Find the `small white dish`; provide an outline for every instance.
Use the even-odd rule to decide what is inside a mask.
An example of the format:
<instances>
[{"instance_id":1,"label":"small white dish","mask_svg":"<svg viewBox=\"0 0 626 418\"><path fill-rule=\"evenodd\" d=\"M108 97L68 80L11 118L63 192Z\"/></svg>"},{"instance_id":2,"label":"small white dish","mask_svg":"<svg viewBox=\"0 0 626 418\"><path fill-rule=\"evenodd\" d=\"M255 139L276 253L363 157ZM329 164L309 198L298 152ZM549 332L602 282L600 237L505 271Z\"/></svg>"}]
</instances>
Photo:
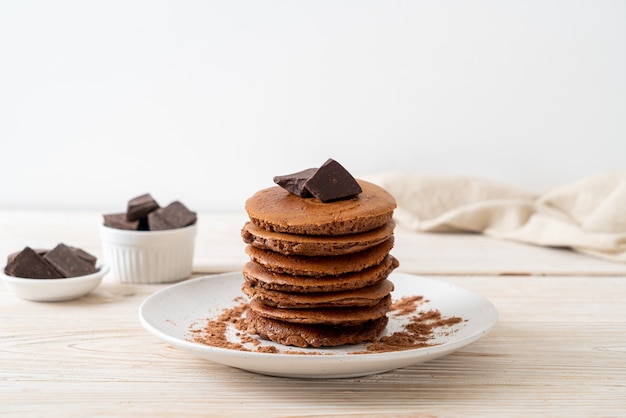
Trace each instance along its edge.
<instances>
[{"instance_id":1,"label":"small white dish","mask_svg":"<svg viewBox=\"0 0 626 418\"><path fill-rule=\"evenodd\" d=\"M194 342L190 336L192 327L218 317L224 309L231 308L238 304L234 299L242 296L241 285L244 280L242 274L238 272L202 277L173 285L156 292L143 301L139 309L139 320L146 330L165 342L207 360L262 374L285 377L314 378L338 378L363 376L387 371L431 360L451 353L480 339L496 326L499 314L493 304L483 297L451 284L409 274L393 272L389 277L395 288L392 294L394 300L407 296L422 295L426 301L417 309L421 311L437 309L446 317L462 317L465 321L436 335L431 346L401 351L378 353L364 353L365 344L321 349L303 349L285 346L256 338L261 348L275 347L276 352L245 351L216 347ZM400 330L408 319L391 315L384 335ZM235 342L240 342L242 334L232 328L228 336Z\"/></svg>"},{"instance_id":2,"label":"small white dish","mask_svg":"<svg viewBox=\"0 0 626 418\"><path fill-rule=\"evenodd\" d=\"M54 302L65 301L79 298L89 293L99 286L104 276L109 272L109 265L101 263L97 266L98 271L94 273L87 275L68 278L52 279L38 279L14 277L5 274L3 267L0 277L6 286L13 292L22 298L28 300L40 302Z\"/></svg>"},{"instance_id":3,"label":"small white dish","mask_svg":"<svg viewBox=\"0 0 626 418\"><path fill-rule=\"evenodd\" d=\"M146 284L171 283L189 278L192 274L195 240L197 232L197 223L181 228L157 231L135 231L111 228L100 223L100 234L104 259L111 267L112 277L123 283Z\"/></svg>"}]
</instances>

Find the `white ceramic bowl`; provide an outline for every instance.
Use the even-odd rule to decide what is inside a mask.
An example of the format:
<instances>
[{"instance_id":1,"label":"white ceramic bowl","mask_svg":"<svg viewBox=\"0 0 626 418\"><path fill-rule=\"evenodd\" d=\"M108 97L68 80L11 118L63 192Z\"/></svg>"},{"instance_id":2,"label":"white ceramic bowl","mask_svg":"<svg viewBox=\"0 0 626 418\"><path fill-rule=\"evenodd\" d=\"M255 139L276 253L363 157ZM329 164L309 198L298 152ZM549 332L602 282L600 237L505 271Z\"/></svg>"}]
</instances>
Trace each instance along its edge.
<instances>
[{"instance_id":1,"label":"white ceramic bowl","mask_svg":"<svg viewBox=\"0 0 626 418\"><path fill-rule=\"evenodd\" d=\"M104 260L111 266L111 271L114 278L123 283L151 284L176 282L191 277L192 269L197 223L187 227L160 231L133 231L111 228L100 224L100 233Z\"/></svg>"},{"instance_id":2,"label":"white ceramic bowl","mask_svg":"<svg viewBox=\"0 0 626 418\"><path fill-rule=\"evenodd\" d=\"M79 298L87 294L99 286L103 278L110 270L107 264L99 263L97 272L87 275L68 278L52 279L38 279L14 277L4 274L4 267L0 273L0 277L6 286L16 294L24 299L41 302L52 302L65 301Z\"/></svg>"}]
</instances>

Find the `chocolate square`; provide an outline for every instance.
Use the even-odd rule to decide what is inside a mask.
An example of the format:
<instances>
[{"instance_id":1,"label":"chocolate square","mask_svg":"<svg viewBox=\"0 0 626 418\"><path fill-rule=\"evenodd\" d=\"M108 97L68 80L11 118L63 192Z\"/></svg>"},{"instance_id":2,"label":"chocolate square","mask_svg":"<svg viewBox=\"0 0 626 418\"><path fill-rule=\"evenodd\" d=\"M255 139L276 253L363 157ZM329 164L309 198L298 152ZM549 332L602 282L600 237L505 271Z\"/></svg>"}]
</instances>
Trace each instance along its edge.
<instances>
[{"instance_id":1,"label":"chocolate square","mask_svg":"<svg viewBox=\"0 0 626 418\"><path fill-rule=\"evenodd\" d=\"M8 255L7 260L7 264L10 264L15 257L23 251L16 251L18 252L14 252ZM38 254L43 257L47 251L46 249L31 249L34 251Z\"/></svg>"},{"instance_id":2,"label":"chocolate square","mask_svg":"<svg viewBox=\"0 0 626 418\"><path fill-rule=\"evenodd\" d=\"M125 213L117 213L113 214L107 214L103 215L104 223L105 226L112 228L128 230L138 230L139 225L139 221L128 221Z\"/></svg>"},{"instance_id":3,"label":"chocolate square","mask_svg":"<svg viewBox=\"0 0 626 418\"><path fill-rule=\"evenodd\" d=\"M10 276L17 277L40 279L54 279L63 278L62 274L58 271L37 252L29 247L25 247L22 251L14 255L4 269L5 273Z\"/></svg>"},{"instance_id":4,"label":"chocolate square","mask_svg":"<svg viewBox=\"0 0 626 418\"><path fill-rule=\"evenodd\" d=\"M291 193L303 198L312 197L312 194L304 188L304 185L309 178L317 171L317 168L309 168L295 173L273 177L273 181L281 187Z\"/></svg>"},{"instance_id":5,"label":"chocolate square","mask_svg":"<svg viewBox=\"0 0 626 418\"><path fill-rule=\"evenodd\" d=\"M138 225L137 230L140 231L147 231L149 230L148 217L144 217L146 218L143 218L138 221Z\"/></svg>"},{"instance_id":6,"label":"chocolate square","mask_svg":"<svg viewBox=\"0 0 626 418\"><path fill-rule=\"evenodd\" d=\"M43 258L48 262L66 278L86 275L94 273L97 271L95 265L84 259L76 251L64 244L58 244L55 248L47 252Z\"/></svg>"},{"instance_id":7,"label":"chocolate square","mask_svg":"<svg viewBox=\"0 0 626 418\"><path fill-rule=\"evenodd\" d=\"M329 159L304 183L304 188L308 190L314 197L325 203L347 198L355 196L362 192L361 187L351 174L340 164L333 159Z\"/></svg>"},{"instance_id":8,"label":"chocolate square","mask_svg":"<svg viewBox=\"0 0 626 418\"><path fill-rule=\"evenodd\" d=\"M71 250L75 252L77 256L86 261L92 265L95 266L97 261L97 257L80 248L75 247L71 246L68 246Z\"/></svg>"},{"instance_id":9,"label":"chocolate square","mask_svg":"<svg viewBox=\"0 0 626 418\"><path fill-rule=\"evenodd\" d=\"M160 207L150 194L144 194L129 200L127 207L126 218L129 221L138 221L147 217L148 213L152 212Z\"/></svg>"},{"instance_id":10,"label":"chocolate square","mask_svg":"<svg viewBox=\"0 0 626 418\"><path fill-rule=\"evenodd\" d=\"M189 210L185 205L178 201L174 201L167 206L148 213L148 222L150 231L159 230L163 230L180 228L194 224L197 219L196 213Z\"/></svg>"}]
</instances>

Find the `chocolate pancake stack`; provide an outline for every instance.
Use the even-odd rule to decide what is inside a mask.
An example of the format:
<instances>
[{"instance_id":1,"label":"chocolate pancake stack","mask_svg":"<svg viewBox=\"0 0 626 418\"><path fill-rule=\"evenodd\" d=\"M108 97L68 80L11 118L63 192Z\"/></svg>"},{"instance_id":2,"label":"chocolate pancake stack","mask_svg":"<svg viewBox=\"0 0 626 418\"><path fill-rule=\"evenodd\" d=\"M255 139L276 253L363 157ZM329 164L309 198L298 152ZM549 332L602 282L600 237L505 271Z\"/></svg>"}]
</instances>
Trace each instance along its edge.
<instances>
[{"instance_id":1,"label":"chocolate pancake stack","mask_svg":"<svg viewBox=\"0 0 626 418\"><path fill-rule=\"evenodd\" d=\"M329 160L319 168L273 178L278 185L258 192L246 201L245 207L250 219L242 228L242 235L250 261L244 266L242 291L250 298L246 313L248 332L285 345L301 347L327 347L375 341L387 325L393 285L386 277L400 264L392 255L394 225L392 217L396 204L392 196L383 189L371 183L354 179L339 163Z\"/></svg>"}]
</instances>

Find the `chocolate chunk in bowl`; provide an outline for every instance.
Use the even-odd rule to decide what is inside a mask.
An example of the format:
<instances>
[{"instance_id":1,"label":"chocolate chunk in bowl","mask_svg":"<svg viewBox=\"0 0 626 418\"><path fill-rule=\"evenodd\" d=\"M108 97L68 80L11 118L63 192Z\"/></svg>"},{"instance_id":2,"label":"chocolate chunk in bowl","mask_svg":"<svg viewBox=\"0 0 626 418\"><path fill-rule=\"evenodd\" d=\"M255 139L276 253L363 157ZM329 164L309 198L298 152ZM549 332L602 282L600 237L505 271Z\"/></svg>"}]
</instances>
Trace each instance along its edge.
<instances>
[{"instance_id":1,"label":"chocolate chunk in bowl","mask_svg":"<svg viewBox=\"0 0 626 418\"><path fill-rule=\"evenodd\" d=\"M146 193L128 201L127 212L123 213L104 215L100 230L104 258L111 266L112 276L119 281L126 283L169 283L189 278L192 272L195 240L197 229L197 214L189 209L179 201L175 201L164 207L159 206L150 194Z\"/></svg>"},{"instance_id":2,"label":"chocolate chunk in bowl","mask_svg":"<svg viewBox=\"0 0 626 418\"><path fill-rule=\"evenodd\" d=\"M113 214L103 214L104 225L111 228L126 230L138 230L140 222L139 220L131 221L127 220L127 213L115 213Z\"/></svg>"},{"instance_id":3,"label":"chocolate chunk in bowl","mask_svg":"<svg viewBox=\"0 0 626 418\"><path fill-rule=\"evenodd\" d=\"M172 229L185 227L194 224L197 219L196 213L189 210L185 205L178 201L174 201L167 206L153 211L148 214L148 223L150 231Z\"/></svg>"},{"instance_id":4,"label":"chocolate chunk in bowl","mask_svg":"<svg viewBox=\"0 0 626 418\"><path fill-rule=\"evenodd\" d=\"M146 193L129 200L127 207L126 216L127 221L138 221L147 217L149 213L159 208L159 205L149 193Z\"/></svg>"}]
</instances>

